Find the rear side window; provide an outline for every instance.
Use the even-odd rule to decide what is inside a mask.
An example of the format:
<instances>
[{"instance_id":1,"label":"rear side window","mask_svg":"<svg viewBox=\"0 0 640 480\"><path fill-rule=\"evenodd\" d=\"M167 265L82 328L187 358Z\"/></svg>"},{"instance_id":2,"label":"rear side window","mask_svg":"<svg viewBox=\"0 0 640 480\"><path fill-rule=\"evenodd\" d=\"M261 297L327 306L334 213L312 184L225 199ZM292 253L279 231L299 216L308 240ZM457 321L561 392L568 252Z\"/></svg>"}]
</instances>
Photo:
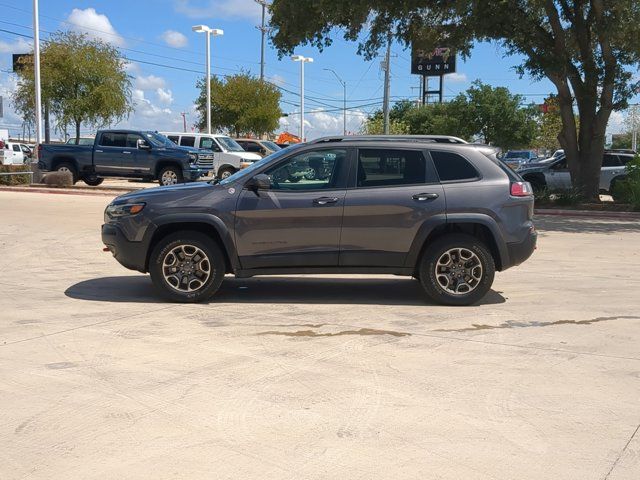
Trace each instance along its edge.
<instances>
[{"instance_id":1,"label":"rear side window","mask_svg":"<svg viewBox=\"0 0 640 480\"><path fill-rule=\"evenodd\" d=\"M430 151L431 155L440 179L442 182L455 181L468 181L478 179L479 175L476 169L463 157L455 153L443 151Z\"/></svg>"},{"instance_id":2,"label":"rear side window","mask_svg":"<svg viewBox=\"0 0 640 480\"><path fill-rule=\"evenodd\" d=\"M427 183L426 166L426 161L422 151L406 150L376 149L359 149L357 177L357 187L373 187L407 185Z\"/></svg>"},{"instance_id":3,"label":"rear side window","mask_svg":"<svg viewBox=\"0 0 640 480\"><path fill-rule=\"evenodd\" d=\"M100 143L101 146L110 147L120 147L124 148L126 145L126 134L122 133L117 133L109 132L107 133L103 133Z\"/></svg>"},{"instance_id":4,"label":"rear side window","mask_svg":"<svg viewBox=\"0 0 640 480\"><path fill-rule=\"evenodd\" d=\"M180 144L181 146L194 147L195 143L195 137L191 136L182 136L180 140Z\"/></svg>"},{"instance_id":5,"label":"rear side window","mask_svg":"<svg viewBox=\"0 0 640 480\"><path fill-rule=\"evenodd\" d=\"M605 167L615 167L620 166L620 161L618 156L617 155L609 154L605 154L603 158L603 161L602 166Z\"/></svg>"},{"instance_id":6,"label":"rear side window","mask_svg":"<svg viewBox=\"0 0 640 480\"><path fill-rule=\"evenodd\" d=\"M18 152L20 152L21 151L19 146L17 145L13 145L13 151Z\"/></svg>"}]
</instances>

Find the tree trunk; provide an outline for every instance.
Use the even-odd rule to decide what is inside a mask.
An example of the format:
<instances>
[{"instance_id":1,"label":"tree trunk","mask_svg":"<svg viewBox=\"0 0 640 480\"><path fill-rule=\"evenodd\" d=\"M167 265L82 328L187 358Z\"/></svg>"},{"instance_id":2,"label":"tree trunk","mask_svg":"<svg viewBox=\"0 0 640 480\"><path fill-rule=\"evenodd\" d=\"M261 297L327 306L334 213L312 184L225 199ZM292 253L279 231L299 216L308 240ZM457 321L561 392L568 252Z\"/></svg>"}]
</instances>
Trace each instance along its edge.
<instances>
[{"instance_id":1,"label":"tree trunk","mask_svg":"<svg viewBox=\"0 0 640 480\"><path fill-rule=\"evenodd\" d=\"M79 143L80 133L81 121L76 119L75 124L75 142L77 146Z\"/></svg>"}]
</instances>

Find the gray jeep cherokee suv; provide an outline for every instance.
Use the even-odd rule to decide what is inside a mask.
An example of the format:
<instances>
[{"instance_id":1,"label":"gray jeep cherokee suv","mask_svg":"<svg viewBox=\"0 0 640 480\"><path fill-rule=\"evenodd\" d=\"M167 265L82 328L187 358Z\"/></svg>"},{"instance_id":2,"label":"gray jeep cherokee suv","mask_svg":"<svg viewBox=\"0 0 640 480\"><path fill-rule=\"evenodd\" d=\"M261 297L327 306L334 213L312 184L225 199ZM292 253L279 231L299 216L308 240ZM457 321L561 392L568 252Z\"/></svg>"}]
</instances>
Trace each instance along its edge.
<instances>
[{"instance_id":1,"label":"gray jeep cherokee suv","mask_svg":"<svg viewBox=\"0 0 640 480\"><path fill-rule=\"evenodd\" d=\"M169 300L185 302L205 301L218 290L227 272L239 277L274 274L321 274L368 273L412 276L419 280L430 298L442 304L469 305L481 299L491 287L495 273L524 262L533 252L537 236L532 222L533 202L532 187L497 159L494 148L478 145L442 143L427 137L364 137L327 137L279 151L224 180L149 189L120 196L107 207L102 232L103 242L123 266L149 274L157 290Z\"/></svg>"}]
</instances>

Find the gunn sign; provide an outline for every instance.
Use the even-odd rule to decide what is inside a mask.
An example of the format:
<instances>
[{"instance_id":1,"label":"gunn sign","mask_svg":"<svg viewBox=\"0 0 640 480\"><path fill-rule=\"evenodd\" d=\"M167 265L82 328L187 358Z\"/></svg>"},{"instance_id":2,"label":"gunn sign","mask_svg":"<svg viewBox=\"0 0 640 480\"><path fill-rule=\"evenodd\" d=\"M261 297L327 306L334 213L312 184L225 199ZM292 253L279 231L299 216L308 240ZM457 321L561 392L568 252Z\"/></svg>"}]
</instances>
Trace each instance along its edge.
<instances>
[{"instance_id":1,"label":"gunn sign","mask_svg":"<svg viewBox=\"0 0 640 480\"><path fill-rule=\"evenodd\" d=\"M415 45L412 49L411 73L427 76L438 76L455 72L456 68L456 60L455 55L449 47L439 47L433 50L427 50L416 48Z\"/></svg>"}]
</instances>

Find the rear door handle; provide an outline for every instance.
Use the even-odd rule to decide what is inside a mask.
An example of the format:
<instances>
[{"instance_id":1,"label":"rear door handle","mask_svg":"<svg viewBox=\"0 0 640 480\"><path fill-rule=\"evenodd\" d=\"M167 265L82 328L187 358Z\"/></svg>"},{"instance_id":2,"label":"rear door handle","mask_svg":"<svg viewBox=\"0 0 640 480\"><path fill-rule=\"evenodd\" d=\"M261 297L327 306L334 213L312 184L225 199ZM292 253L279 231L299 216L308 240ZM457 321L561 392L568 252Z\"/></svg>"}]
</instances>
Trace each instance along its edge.
<instances>
[{"instance_id":1,"label":"rear door handle","mask_svg":"<svg viewBox=\"0 0 640 480\"><path fill-rule=\"evenodd\" d=\"M436 193L420 193L412 196L412 199L419 201L425 201L435 199L439 197L440 196Z\"/></svg>"},{"instance_id":2,"label":"rear door handle","mask_svg":"<svg viewBox=\"0 0 640 480\"><path fill-rule=\"evenodd\" d=\"M103 150L95 150L96 153L103 153Z\"/></svg>"},{"instance_id":3,"label":"rear door handle","mask_svg":"<svg viewBox=\"0 0 640 480\"><path fill-rule=\"evenodd\" d=\"M324 205L336 203L338 202L338 198L336 197L321 197L316 199L315 200L314 198L313 203L317 205Z\"/></svg>"},{"instance_id":4,"label":"rear door handle","mask_svg":"<svg viewBox=\"0 0 640 480\"><path fill-rule=\"evenodd\" d=\"M129 151L124 151L121 153L126 154L131 154L131 152Z\"/></svg>"}]
</instances>

